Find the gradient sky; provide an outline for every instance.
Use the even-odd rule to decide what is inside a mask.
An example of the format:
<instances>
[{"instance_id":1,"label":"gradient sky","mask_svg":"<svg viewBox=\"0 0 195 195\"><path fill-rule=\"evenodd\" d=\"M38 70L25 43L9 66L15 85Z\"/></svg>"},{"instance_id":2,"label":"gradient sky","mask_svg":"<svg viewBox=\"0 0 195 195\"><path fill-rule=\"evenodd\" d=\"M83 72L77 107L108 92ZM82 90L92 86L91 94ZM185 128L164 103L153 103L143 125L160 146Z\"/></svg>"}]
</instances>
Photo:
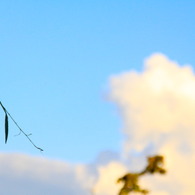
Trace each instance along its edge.
<instances>
[{"instance_id":1,"label":"gradient sky","mask_svg":"<svg viewBox=\"0 0 195 195\"><path fill-rule=\"evenodd\" d=\"M195 16L195 2L191 0L170 1L166 0L162 1L101 0L65 1L60 0L48 1L0 0L0 57L1 75L0 79L1 95L0 100L25 132L34 134L31 137L34 143L45 150L42 154L32 146L28 140L22 135L14 137L19 131L10 120L10 130L8 144L4 145L4 114L2 109L0 116L0 147L2 152L18 152L75 162L89 162L94 160L101 151L109 150L119 153L123 137L120 132L121 122L114 105L106 100L109 79L111 75L134 69L138 71L142 69L143 60L154 52L159 52L163 53L180 64L188 64L195 65L194 51L195 43L195 30L194 26Z\"/></svg>"}]
</instances>

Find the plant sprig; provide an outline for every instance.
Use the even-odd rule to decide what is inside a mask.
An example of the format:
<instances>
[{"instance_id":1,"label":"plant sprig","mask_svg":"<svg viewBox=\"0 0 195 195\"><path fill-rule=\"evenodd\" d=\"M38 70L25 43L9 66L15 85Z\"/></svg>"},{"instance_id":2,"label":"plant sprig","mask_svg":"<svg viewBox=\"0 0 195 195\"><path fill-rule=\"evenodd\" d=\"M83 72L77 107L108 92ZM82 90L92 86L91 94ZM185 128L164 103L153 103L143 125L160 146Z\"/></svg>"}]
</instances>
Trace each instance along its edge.
<instances>
[{"instance_id":1,"label":"plant sprig","mask_svg":"<svg viewBox=\"0 0 195 195\"><path fill-rule=\"evenodd\" d=\"M26 136L26 137L31 143L35 148L41 151L42 151L44 150L39 147L37 147L34 143L29 137L31 134L26 134L17 123L10 114L7 110L0 101L0 106L1 106L5 113L5 143L7 143L8 136L9 130L8 120L8 116L10 117L12 121L13 121L20 131L20 133L18 135L21 133Z\"/></svg>"}]
</instances>

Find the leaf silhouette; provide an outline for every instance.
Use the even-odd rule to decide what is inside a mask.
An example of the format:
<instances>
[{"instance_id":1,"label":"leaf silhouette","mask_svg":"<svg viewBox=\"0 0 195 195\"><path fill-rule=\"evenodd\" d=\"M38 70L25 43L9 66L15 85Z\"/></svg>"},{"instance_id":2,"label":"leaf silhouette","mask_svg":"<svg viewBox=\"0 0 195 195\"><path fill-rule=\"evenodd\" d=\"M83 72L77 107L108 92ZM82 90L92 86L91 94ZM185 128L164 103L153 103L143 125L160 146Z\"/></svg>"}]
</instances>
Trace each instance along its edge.
<instances>
[{"instance_id":1,"label":"leaf silhouette","mask_svg":"<svg viewBox=\"0 0 195 195\"><path fill-rule=\"evenodd\" d=\"M8 116L10 117L12 121L13 121L20 131L19 135L21 133L25 134L23 135L26 136L26 137L31 143L34 147L41 151L42 151L44 150L40 148L35 145L34 142L28 137L32 134L26 134L20 127L14 119L6 109L1 102L0 100L0 105L4 111L5 113L5 143L7 143L8 135Z\"/></svg>"},{"instance_id":2,"label":"leaf silhouette","mask_svg":"<svg viewBox=\"0 0 195 195\"><path fill-rule=\"evenodd\" d=\"M7 142L8 136L8 117L6 112L5 117L5 144Z\"/></svg>"}]
</instances>

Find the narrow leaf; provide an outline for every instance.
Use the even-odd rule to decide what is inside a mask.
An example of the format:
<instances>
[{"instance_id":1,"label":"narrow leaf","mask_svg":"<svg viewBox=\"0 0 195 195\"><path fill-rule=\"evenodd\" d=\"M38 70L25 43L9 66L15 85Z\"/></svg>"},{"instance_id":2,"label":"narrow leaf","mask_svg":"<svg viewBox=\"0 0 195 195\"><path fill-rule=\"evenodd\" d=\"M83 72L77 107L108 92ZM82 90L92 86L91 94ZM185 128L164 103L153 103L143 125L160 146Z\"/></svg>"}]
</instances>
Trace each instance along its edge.
<instances>
[{"instance_id":1,"label":"narrow leaf","mask_svg":"<svg viewBox=\"0 0 195 195\"><path fill-rule=\"evenodd\" d=\"M8 117L6 112L5 117L5 144L7 142L8 136Z\"/></svg>"}]
</instances>

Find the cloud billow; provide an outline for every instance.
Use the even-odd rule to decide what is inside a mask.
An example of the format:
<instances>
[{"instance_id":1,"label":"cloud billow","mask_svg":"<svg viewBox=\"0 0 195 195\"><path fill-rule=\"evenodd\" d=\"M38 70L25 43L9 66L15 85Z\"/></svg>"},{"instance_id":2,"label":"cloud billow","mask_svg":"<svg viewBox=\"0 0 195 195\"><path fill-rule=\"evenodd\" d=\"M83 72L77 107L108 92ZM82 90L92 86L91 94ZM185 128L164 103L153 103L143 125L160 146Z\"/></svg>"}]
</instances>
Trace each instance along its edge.
<instances>
[{"instance_id":1,"label":"cloud billow","mask_svg":"<svg viewBox=\"0 0 195 195\"><path fill-rule=\"evenodd\" d=\"M53 195L53 194L60 195L68 194L72 195L77 194L86 195L90 195L90 186L93 178L87 175L86 165L72 165L68 163L60 161L47 159L38 157L34 157L22 154L7 154L1 153L0 156L0 194L5 195L15 194L16 195L26 194L31 195L44 195L42 194ZM85 180L87 176L88 180Z\"/></svg>"},{"instance_id":2,"label":"cloud billow","mask_svg":"<svg viewBox=\"0 0 195 195\"><path fill-rule=\"evenodd\" d=\"M159 183L153 182L154 186L150 189L161 188L160 186L165 186L161 193L168 194L180 194L182 195L187 194L192 195L195 190L195 183L193 179L195 174L193 170L193 165L195 162L195 141L194 143L195 135L195 76L190 66L189 65L181 66L177 63L168 59L164 54L156 53L145 60L143 72L130 71L117 75L111 77L110 82L111 87L110 94L111 100L116 103L119 108L123 123L122 131L126 137L123 154L127 158L132 158L133 151L144 155L148 155L156 153L161 153L166 156L168 173L163 179L164 183ZM150 194L158 194L161 192L157 191Z\"/></svg>"}]
</instances>

